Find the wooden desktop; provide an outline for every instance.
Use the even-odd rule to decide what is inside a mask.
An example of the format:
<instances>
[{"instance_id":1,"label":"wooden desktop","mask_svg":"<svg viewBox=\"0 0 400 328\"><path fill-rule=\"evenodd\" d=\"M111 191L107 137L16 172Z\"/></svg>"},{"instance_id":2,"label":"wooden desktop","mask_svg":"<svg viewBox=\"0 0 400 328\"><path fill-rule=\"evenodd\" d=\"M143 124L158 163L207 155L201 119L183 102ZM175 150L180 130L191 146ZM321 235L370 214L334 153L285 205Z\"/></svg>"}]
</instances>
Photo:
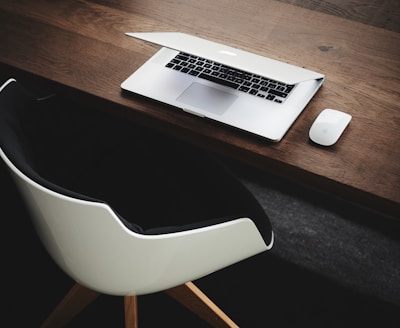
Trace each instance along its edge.
<instances>
[{"instance_id":1,"label":"wooden desktop","mask_svg":"<svg viewBox=\"0 0 400 328\"><path fill-rule=\"evenodd\" d=\"M158 1L154 0L66 1L12 1L0 0L0 72L21 80L28 80L47 85L68 96L112 112L135 122L161 131L293 181L343 198L400 219L400 81L400 31L394 31L272 0L232 1ZM141 97L121 92L120 84L160 47L125 36L127 31L181 31L323 73L327 77L322 87L280 142L274 143L188 114ZM308 131L314 119L325 108L336 108L352 115L353 119L336 145L327 148L318 146L309 141Z\"/></svg>"}]
</instances>

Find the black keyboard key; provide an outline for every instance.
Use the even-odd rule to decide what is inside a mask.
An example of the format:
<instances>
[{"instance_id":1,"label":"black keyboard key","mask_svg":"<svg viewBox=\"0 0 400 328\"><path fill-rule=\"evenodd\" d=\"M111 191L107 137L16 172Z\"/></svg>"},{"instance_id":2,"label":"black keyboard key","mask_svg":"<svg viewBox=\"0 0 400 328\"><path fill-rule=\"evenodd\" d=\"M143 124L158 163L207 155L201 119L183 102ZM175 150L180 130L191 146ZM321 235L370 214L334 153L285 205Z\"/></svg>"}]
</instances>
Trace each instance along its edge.
<instances>
[{"instance_id":1,"label":"black keyboard key","mask_svg":"<svg viewBox=\"0 0 400 328\"><path fill-rule=\"evenodd\" d=\"M199 72L195 70L191 70L187 73L194 76L198 76L199 74Z\"/></svg>"},{"instance_id":2,"label":"black keyboard key","mask_svg":"<svg viewBox=\"0 0 400 328\"><path fill-rule=\"evenodd\" d=\"M280 97L285 98L287 97L287 94L283 92L279 92L281 91L271 89L269 92L269 93Z\"/></svg>"},{"instance_id":3,"label":"black keyboard key","mask_svg":"<svg viewBox=\"0 0 400 328\"><path fill-rule=\"evenodd\" d=\"M201 73L198 77L223 85L236 89L239 87L239 84L238 84L234 82L225 80L212 75L208 75L203 73Z\"/></svg>"},{"instance_id":4,"label":"black keyboard key","mask_svg":"<svg viewBox=\"0 0 400 328\"><path fill-rule=\"evenodd\" d=\"M287 85L286 88L285 92L288 93L290 93L294 87L294 85Z\"/></svg>"},{"instance_id":5,"label":"black keyboard key","mask_svg":"<svg viewBox=\"0 0 400 328\"><path fill-rule=\"evenodd\" d=\"M239 91L242 91L247 93L250 89L249 87L244 86L240 86L239 89Z\"/></svg>"}]
</instances>

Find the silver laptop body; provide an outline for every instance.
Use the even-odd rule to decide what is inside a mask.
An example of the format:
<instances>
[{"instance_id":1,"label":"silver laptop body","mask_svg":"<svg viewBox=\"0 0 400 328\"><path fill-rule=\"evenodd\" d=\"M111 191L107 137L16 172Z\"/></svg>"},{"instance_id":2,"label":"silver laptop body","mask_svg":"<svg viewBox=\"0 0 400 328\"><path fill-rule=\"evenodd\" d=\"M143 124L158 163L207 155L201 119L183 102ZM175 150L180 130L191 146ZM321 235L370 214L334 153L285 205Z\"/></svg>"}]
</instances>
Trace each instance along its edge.
<instances>
[{"instance_id":1,"label":"silver laptop body","mask_svg":"<svg viewBox=\"0 0 400 328\"><path fill-rule=\"evenodd\" d=\"M160 45L163 47L121 84L123 90L138 94L170 105L201 117L211 119L265 138L275 142L280 141L287 131L321 86L324 80L324 75L319 73L210 41L186 34L173 32L152 32L148 33L126 33L130 36Z\"/></svg>"}]
</instances>

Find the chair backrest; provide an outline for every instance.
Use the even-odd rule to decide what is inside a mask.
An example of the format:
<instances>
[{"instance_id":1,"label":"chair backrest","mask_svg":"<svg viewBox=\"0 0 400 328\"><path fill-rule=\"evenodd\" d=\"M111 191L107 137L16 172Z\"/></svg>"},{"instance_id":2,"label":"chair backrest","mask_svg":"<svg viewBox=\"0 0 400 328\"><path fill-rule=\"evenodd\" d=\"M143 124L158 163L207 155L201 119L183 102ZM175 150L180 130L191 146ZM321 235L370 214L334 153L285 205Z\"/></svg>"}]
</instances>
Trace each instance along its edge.
<instances>
[{"instance_id":1,"label":"chair backrest","mask_svg":"<svg viewBox=\"0 0 400 328\"><path fill-rule=\"evenodd\" d=\"M15 80L11 79L0 88L0 155L6 164L26 203L40 238L46 249L57 264L72 278L81 284L96 291L112 295L140 295L164 290L199 278L268 249L272 246L273 240L267 246L253 221L248 218L240 218L193 229L171 233L148 235L128 228L114 210L107 203L65 189L44 179L36 170L19 123L18 112L20 106L29 106L30 100L21 101L21 90Z\"/></svg>"}]
</instances>

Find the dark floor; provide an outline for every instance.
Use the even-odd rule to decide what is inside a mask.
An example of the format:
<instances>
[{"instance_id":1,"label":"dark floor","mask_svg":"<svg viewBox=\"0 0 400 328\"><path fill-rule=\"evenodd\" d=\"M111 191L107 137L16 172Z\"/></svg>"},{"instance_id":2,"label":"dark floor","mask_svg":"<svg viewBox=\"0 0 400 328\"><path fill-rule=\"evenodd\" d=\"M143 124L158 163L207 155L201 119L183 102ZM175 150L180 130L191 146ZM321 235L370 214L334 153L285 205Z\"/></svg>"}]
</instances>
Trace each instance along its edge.
<instances>
[{"instance_id":1,"label":"dark floor","mask_svg":"<svg viewBox=\"0 0 400 328\"><path fill-rule=\"evenodd\" d=\"M400 308L382 303L353 293L308 272L303 272L297 268L276 258L264 254L199 280L197 284L238 323L240 327L312 327L399 327ZM10 267L9 275L17 269L19 273L6 278L6 294L7 306L4 310L3 321L12 322L14 327L38 327L40 323L72 283L42 256L41 252L33 254L36 248L25 245L29 248L22 253L13 253L19 260ZM139 319L140 327L209 327L164 294L154 294L139 297ZM103 296L94 303L68 327L124 327L122 298Z\"/></svg>"}]
</instances>

